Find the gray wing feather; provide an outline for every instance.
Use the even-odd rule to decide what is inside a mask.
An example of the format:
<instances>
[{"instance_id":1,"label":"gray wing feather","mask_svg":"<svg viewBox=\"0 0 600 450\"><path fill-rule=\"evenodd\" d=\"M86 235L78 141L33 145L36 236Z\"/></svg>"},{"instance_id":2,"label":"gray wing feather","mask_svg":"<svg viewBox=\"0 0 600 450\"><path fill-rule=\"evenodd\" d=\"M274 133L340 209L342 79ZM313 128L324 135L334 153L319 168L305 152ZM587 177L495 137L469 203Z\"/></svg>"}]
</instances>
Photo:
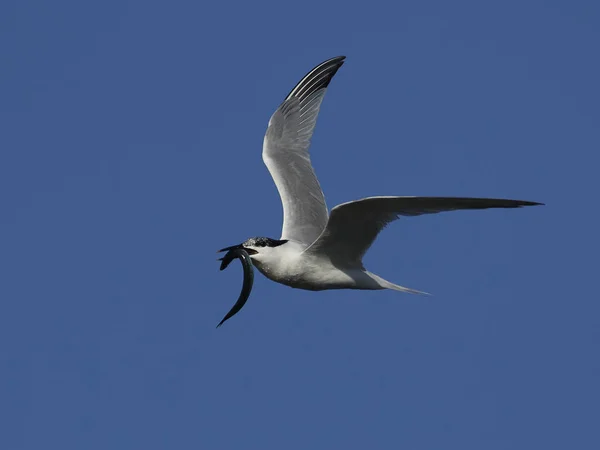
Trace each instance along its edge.
<instances>
[{"instance_id":1,"label":"gray wing feather","mask_svg":"<svg viewBox=\"0 0 600 450\"><path fill-rule=\"evenodd\" d=\"M371 197L338 205L332 209L326 228L316 241L306 251L328 256L334 264L342 266L347 265L353 266L360 264L365 253L372 244L380 231L391 222L402 216L415 216L457 210L471 210L495 208L516 208L527 206L541 205L541 203L527 201L500 199L477 198L441 197L393 197Z\"/></svg>"},{"instance_id":2,"label":"gray wing feather","mask_svg":"<svg viewBox=\"0 0 600 450\"><path fill-rule=\"evenodd\" d=\"M344 62L344 55L326 61L311 70L291 91L270 119L263 146L263 160L272 176L279 192L283 204L284 216L281 239L295 240L308 246L315 241L327 224L328 214L324 196L311 164L309 149L321 104L330 81Z\"/></svg>"}]
</instances>

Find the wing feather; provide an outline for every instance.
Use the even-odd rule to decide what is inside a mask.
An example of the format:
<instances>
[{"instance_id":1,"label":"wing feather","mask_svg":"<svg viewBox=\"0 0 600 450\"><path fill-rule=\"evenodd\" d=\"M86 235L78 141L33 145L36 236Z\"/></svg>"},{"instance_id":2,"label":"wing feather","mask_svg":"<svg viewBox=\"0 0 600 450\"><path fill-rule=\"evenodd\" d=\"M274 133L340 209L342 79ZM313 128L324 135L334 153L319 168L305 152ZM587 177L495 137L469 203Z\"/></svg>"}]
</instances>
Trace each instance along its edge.
<instances>
[{"instance_id":1,"label":"wing feather","mask_svg":"<svg viewBox=\"0 0 600 450\"><path fill-rule=\"evenodd\" d=\"M328 86L338 69L343 65L345 57L339 56L328 60L314 68L295 86L272 116L263 142L263 160L272 176L282 200L284 216L281 239L295 240L308 246L316 240L327 224L328 212L323 193L314 172L310 158L309 149L321 104Z\"/></svg>"},{"instance_id":2,"label":"wing feather","mask_svg":"<svg viewBox=\"0 0 600 450\"><path fill-rule=\"evenodd\" d=\"M541 205L541 203L517 200L480 198L440 197L390 197L371 197L338 205L332 209L326 228L315 242L306 251L328 256L334 264L342 266L353 266L360 265L364 254L372 244L381 230L391 222L402 216L415 216L457 210L473 210L495 208L516 208L527 206Z\"/></svg>"}]
</instances>

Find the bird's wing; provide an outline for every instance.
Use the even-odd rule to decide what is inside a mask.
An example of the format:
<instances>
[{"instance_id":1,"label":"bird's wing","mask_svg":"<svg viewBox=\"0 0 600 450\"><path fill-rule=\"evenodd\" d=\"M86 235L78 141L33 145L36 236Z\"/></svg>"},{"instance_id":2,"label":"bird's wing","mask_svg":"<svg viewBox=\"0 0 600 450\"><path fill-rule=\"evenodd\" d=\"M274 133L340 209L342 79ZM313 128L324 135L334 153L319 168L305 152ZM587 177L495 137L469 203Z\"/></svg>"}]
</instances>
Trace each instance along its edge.
<instances>
[{"instance_id":1,"label":"bird's wing","mask_svg":"<svg viewBox=\"0 0 600 450\"><path fill-rule=\"evenodd\" d=\"M334 264L342 266L346 265L353 266L360 264L363 256L375 239L380 231L389 223L402 216L416 216L424 214L431 214L446 211L497 208L516 208L524 206L542 205L535 202L515 200L478 198L436 197L401 197L388 196L384 197L371 197L338 205L332 209L326 228L316 241L305 251L329 257Z\"/></svg>"},{"instance_id":2,"label":"bird's wing","mask_svg":"<svg viewBox=\"0 0 600 450\"><path fill-rule=\"evenodd\" d=\"M344 62L345 56L338 56L322 63L309 72L292 90L270 119L263 146L263 159L274 180L283 204L284 218L281 239L295 240L307 246L314 242L324 229L328 218L328 213L323 194L311 164L309 148L320 107L327 88L334 75Z\"/></svg>"}]
</instances>

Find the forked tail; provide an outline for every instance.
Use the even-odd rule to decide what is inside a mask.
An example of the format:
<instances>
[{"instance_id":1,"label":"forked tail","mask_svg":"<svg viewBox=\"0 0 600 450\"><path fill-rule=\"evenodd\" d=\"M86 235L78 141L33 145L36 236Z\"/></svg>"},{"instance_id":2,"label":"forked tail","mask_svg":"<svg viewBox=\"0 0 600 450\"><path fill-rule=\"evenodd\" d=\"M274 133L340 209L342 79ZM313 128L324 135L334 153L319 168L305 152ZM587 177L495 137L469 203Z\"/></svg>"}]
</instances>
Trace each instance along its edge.
<instances>
[{"instance_id":1,"label":"forked tail","mask_svg":"<svg viewBox=\"0 0 600 450\"><path fill-rule=\"evenodd\" d=\"M375 280L382 288L387 289L395 290L408 293L422 295L426 295L428 296L432 294L425 292L416 290L397 285L386 280L370 272L366 273Z\"/></svg>"}]
</instances>

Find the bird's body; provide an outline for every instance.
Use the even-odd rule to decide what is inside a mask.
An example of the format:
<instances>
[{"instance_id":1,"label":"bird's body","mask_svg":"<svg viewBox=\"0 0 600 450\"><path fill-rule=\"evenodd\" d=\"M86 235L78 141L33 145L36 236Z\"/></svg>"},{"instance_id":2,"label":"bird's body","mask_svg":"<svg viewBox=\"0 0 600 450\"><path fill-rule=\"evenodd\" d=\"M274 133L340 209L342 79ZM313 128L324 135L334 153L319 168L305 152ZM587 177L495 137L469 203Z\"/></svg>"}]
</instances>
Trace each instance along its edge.
<instances>
[{"instance_id":1,"label":"bird's body","mask_svg":"<svg viewBox=\"0 0 600 450\"><path fill-rule=\"evenodd\" d=\"M241 244L222 250L244 249L260 272L273 281L295 288L317 291L331 289L363 289L367 290L388 289L414 293L424 293L391 283L364 269L362 258L379 233L386 225L402 216L414 216L445 211L497 208L516 208L540 204L535 202L503 199L445 197L407 197L391 196L366 198L338 205L329 214L324 197L310 160L309 147L322 100L332 78L344 62L345 57L339 56L328 60L314 68L291 91L270 119L263 143L263 160L272 176L281 197L284 213L281 239L251 238Z\"/></svg>"},{"instance_id":2,"label":"bird's body","mask_svg":"<svg viewBox=\"0 0 600 450\"><path fill-rule=\"evenodd\" d=\"M262 274L273 281L295 288L317 291L331 289L380 289L384 288L360 266L350 267L336 267L326 255L313 254L305 251L306 247L294 241L289 241L279 246L266 249L252 257L253 263Z\"/></svg>"}]
</instances>

